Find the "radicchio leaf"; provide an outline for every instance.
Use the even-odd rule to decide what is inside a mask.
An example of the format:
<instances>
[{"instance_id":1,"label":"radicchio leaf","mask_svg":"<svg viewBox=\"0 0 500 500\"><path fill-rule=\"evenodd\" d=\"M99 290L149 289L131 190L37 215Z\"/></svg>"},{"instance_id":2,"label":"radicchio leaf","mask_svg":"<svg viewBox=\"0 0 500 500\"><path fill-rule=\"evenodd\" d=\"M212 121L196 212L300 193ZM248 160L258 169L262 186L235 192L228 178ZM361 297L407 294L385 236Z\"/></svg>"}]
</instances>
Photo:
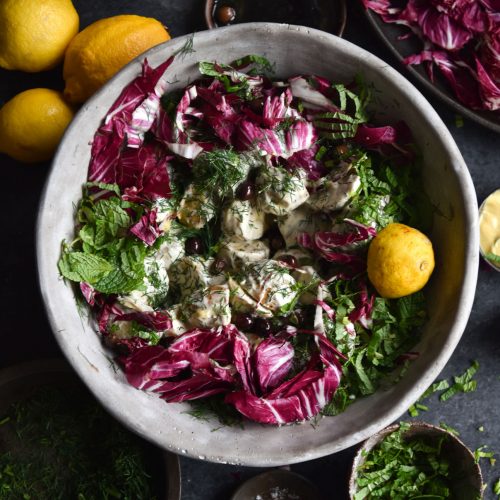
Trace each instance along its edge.
<instances>
[{"instance_id":1,"label":"radicchio leaf","mask_svg":"<svg viewBox=\"0 0 500 500\"><path fill-rule=\"evenodd\" d=\"M110 184L116 183L116 175L115 168L118 161L128 127L134 111L143 101L147 96L153 92L160 79L173 61L173 56L153 70L145 59L142 68L142 74L125 87L118 98L108 111L103 123L96 133L92 145L88 176L88 180L92 182L102 182Z\"/></svg>"},{"instance_id":2,"label":"radicchio leaf","mask_svg":"<svg viewBox=\"0 0 500 500\"><path fill-rule=\"evenodd\" d=\"M255 368L256 377L261 391L265 392L275 387L281 383L288 374L293 363L294 351L293 346L286 340L270 337L261 342L257 347L253 355L252 361Z\"/></svg>"},{"instance_id":3,"label":"radicchio leaf","mask_svg":"<svg viewBox=\"0 0 500 500\"><path fill-rule=\"evenodd\" d=\"M233 392L226 395L225 401L235 406L238 411L248 418L257 422L271 424L284 424L311 418L319 413L330 400L339 384L341 375L341 371L338 365L338 361L332 362L331 352L328 346L329 342L326 337L320 336L325 340L320 345L320 357L324 367L322 371L308 367L291 379L283 383L271 392L261 397L244 391Z\"/></svg>"},{"instance_id":4,"label":"radicchio leaf","mask_svg":"<svg viewBox=\"0 0 500 500\"><path fill-rule=\"evenodd\" d=\"M151 246L156 240L161 233L161 231L158 226L157 219L157 214L156 210L145 209L145 213L141 217L137 223L130 228L130 232L143 241L146 245Z\"/></svg>"}]
</instances>

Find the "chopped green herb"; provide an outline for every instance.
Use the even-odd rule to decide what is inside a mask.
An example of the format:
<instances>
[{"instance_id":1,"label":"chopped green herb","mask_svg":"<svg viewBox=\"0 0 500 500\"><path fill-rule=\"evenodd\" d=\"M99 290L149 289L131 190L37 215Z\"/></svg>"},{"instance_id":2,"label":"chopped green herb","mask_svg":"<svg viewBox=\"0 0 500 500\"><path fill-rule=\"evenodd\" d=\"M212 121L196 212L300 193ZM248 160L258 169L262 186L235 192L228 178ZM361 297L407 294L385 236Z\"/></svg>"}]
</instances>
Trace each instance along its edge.
<instances>
[{"instance_id":1,"label":"chopped green herb","mask_svg":"<svg viewBox=\"0 0 500 500\"><path fill-rule=\"evenodd\" d=\"M455 114L455 126L458 128L462 128L464 125L464 120L462 116L457 114L456 116Z\"/></svg>"},{"instance_id":2,"label":"chopped green herb","mask_svg":"<svg viewBox=\"0 0 500 500\"><path fill-rule=\"evenodd\" d=\"M479 463L480 459L483 458L488 458L492 466L495 464L496 460L494 457L494 452L489 451L485 451L488 447L487 445L483 445L478 448L474 451L474 455L476 463Z\"/></svg>"},{"instance_id":3,"label":"chopped green herb","mask_svg":"<svg viewBox=\"0 0 500 500\"><path fill-rule=\"evenodd\" d=\"M460 434L457 430L448 425L444 422L440 422L439 426L443 429L452 434L456 436L459 436Z\"/></svg>"},{"instance_id":4,"label":"chopped green herb","mask_svg":"<svg viewBox=\"0 0 500 500\"><path fill-rule=\"evenodd\" d=\"M494 483L493 488L493 490L494 494L500 497L500 478Z\"/></svg>"},{"instance_id":5,"label":"chopped green herb","mask_svg":"<svg viewBox=\"0 0 500 500\"><path fill-rule=\"evenodd\" d=\"M489 261L494 263L495 264L500 264L500 256L490 252L485 254L485 258Z\"/></svg>"},{"instance_id":6,"label":"chopped green herb","mask_svg":"<svg viewBox=\"0 0 500 500\"><path fill-rule=\"evenodd\" d=\"M442 380L432 384L422 395L419 399L417 403L411 406L408 411L411 417L415 417L419 415L419 410L427 411L428 409L419 408L419 403L431 396L433 394L440 391L445 390L449 388L449 384L447 380Z\"/></svg>"},{"instance_id":7,"label":"chopped green herb","mask_svg":"<svg viewBox=\"0 0 500 500\"><path fill-rule=\"evenodd\" d=\"M458 393L463 392L461 393L471 392L475 390L477 385L477 381L473 379L473 377L477 371L479 367L479 363L477 361L473 361L471 365L462 375L454 377L454 383L448 390L441 394L440 399L442 402L446 401Z\"/></svg>"},{"instance_id":8,"label":"chopped green herb","mask_svg":"<svg viewBox=\"0 0 500 500\"><path fill-rule=\"evenodd\" d=\"M248 74L273 73L274 71L274 65L270 63L268 59L262 56L254 54L250 54L238 59L231 62L230 66L235 68L242 69L247 67L253 64L253 68L249 71L247 71Z\"/></svg>"},{"instance_id":9,"label":"chopped green herb","mask_svg":"<svg viewBox=\"0 0 500 500\"><path fill-rule=\"evenodd\" d=\"M484 430L484 426L480 426L478 429L479 432L484 432L485 428Z\"/></svg>"},{"instance_id":10,"label":"chopped green herb","mask_svg":"<svg viewBox=\"0 0 500 500\"><path fill-rule=\"evenodd\" d=\"M49 498L53 500L65 500L71 498L82 500L110 500L116 498L126 500L159 498L153 490L150 474L146 471L147 459L146 450L138 438L125 430L113 419L86 393L68 384L68 387L46 387L38 389L28 398L11 406L8 411L10 421L2 427L1 441L10 445L0 452L0 498L8 500Z\"/></svg>"},{"instance_id":11,"label":"chopped green herb","mask_svg":"<svg viewBox=\"0 0 500 500\"><path fill-rule=\"evenodd\" d=\"M436 499L452 498L453 493L454 473L449 461L442 451L443 445L449 437L445 435L438 439L430 439L426 437L405 437L410 426L402 421L398 430L385 437L383 441L366 454L364 463L358 468L357 489L354 499L359 500L380 498L403 499L429 498Z\"/></svg>"}]
</instances>

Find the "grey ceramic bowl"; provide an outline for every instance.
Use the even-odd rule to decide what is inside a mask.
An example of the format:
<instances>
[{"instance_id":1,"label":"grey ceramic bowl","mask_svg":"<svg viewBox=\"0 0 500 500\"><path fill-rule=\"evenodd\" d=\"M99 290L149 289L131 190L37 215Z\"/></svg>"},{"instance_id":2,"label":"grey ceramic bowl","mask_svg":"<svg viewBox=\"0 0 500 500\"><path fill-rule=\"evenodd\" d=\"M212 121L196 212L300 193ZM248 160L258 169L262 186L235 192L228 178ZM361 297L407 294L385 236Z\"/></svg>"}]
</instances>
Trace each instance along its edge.
<instances>
[{"instance_id":1,"label":"grey ceramic bowl","mask_svg":"<svg viewBox=\"0 0 500 500\"><path fill-rule=\"evenodd\" d=\"M81 196L81 187L86 178L92 138L102 118L123 87L139 73L142 57L128 65L83 106L66 133L54 160L40 206L37 233L37 255L41 290L53 331L63 352L83 380L107 409L137 433L168 450L215 462L261 466L281 465L309 460L336 452L360 442L392 422L414 402L442 370L460 339L470 314L477 279L478 253L477 204L473 184L460 152L443 122L419 91L396 71L381 60L349 42L323 32L298 26L259 23L239 25L198 33L194 37L194 53L178 58L171 67L171 89L180 88L197 77L197 60L230 61L249 53L262 54L275 63L277 77L284 77L299 73L316 73L336 81L348 82L357 74L363 74L366 81L374 85L379 119L383 122L403 119L407 121L423 154L423 177L426 191L437 209L431 237L435 247L437 263L436 270L428 290L429 318L421 341L414 349L422 353L398 384L355 403L342 415L322 419L315 427L309 424L278 427L246 423L244 429L227 427L211 432L219 424L195 419L186 414L187 404L167 404L155 394L139 391L127 384L122 373L115 370L90 321L80 318L72 289L60 278L57 267L62 240L72 238L74 229L73 208ZM151 65L157 65L186 43L185 36L154 48L146 54Z\"/></svg>"},{"instance_id":2,"label":"grey ceramic bowl","mask_svg":"<svg viewBox=\"0 0 500 500\"><path fill-rule=\"evenodd\" d=\"M422 422L412 422L409 429L404 435L405 439L418 438L423 438L431 443L436 442L444 436L448 439L443 443L442 454L450 463L450 472L453 476L452 489L452 498L456 500L468 500L482 498L482 489L483 485L481 470L472 452L463 442L450 432L438 427ZM356 482L358 475L358 469L364 464L366 455L389 435L399 429L399 423L386 428L372 436L362 444L354 459L349 482L349 498L353 500L357 490Z\"/></svg>"}]
</instances>

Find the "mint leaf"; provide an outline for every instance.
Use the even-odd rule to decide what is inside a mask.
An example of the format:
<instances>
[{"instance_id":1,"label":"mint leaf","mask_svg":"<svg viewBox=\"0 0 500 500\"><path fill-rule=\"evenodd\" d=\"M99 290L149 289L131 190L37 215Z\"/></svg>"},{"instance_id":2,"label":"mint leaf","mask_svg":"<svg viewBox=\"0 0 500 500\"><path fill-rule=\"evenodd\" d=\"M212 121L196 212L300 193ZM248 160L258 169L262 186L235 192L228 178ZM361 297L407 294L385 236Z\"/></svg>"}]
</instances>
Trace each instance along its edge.
<instances>
[{"instance_id":1,"label":"mint leaf","mask_svg":"<svg viewBox=\"0 0 500 500\"><path fill-rule=\"evenodd\" d=\"M118 198L113 197L108 199L99 201L95 206L95 210L94 214L96 221L100 221L103 225L102 229L109 233L112 237L116 237L120 228L127 228L132 224L132 220L126 211L121 207L122 201Z\"/></svg>"},{"instance_id":2,"label":"mint leaf","mask_svg":"<svg viewBox=\"0 0 500 500\"><path fill-rule=\"evenodd\" d=\"M128 276L121 268L115 268L92 286L99 292L109 294L117 294L128 293L140 288L143 284L144 273L141 277L139 274L133 277Z\"/></svg>"},{"instance_id":3,"label":"mint leaf","mask_svg":"<svg viewBox=\"0 0 500 500\"><path fill-rule=\"evenodd\" d=\"M120 189L118 185L116 184L111 184L99 182L87 182L84 186L88 191L88 188L96 187L100 189L101 190L113 192L118 196L120 196Z\"/></svg>"},{"instance_id":4,"label":"mint leaf","mask_svg":"<svg viewBox=\"0 0 500 500\"><path fill-rule=\"evenodd\" d=\"M65 252L58 263L59 269L62 275L66 278L72 281L85 282L92 284L101 279L113 270L113 265L106 260L96 255L79 252Z\"/></svg>"},{"instance_id":5,"label":"mint leaf","mask_svg":"<svg viewBox=\"0 0 500 500\"><path fill-rule=\"evenodd\" d=\"M120 266L124 274L128 276L133 279L138 279L144 277L144 259L146 254L146 250L144 246L135 245L127 250L122 250L120 253Z\"/></svg>"},{"instance_id":6,"label":"mint leaf","mask_svg":"<svg viewBox=\"0 0 500 500\"><path fill-rule=\"evenodd\" d=\"M234 61L229 65L235 68L241 69L245 68L250 65L254 65L251 71L247 72L250 74L269 73L274 73L274 68L268 59L259 55L251 54L243 57Z\"/></svg>"}]
</instances>

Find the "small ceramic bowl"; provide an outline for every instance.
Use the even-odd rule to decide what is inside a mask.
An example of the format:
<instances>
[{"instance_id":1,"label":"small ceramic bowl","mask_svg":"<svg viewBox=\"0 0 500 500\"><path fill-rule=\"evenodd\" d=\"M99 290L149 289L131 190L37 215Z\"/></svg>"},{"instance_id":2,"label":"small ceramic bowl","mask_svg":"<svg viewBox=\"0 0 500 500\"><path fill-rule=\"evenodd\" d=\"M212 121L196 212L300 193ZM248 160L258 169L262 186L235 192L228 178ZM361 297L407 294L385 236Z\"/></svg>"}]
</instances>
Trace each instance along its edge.
<instances>
[{"instance_id":1,"label":"small ceramic bowl","mask_svg":"<svg viewBox=\"0 0 500 500\"><path fill-rule=\"evenodd\" d=\"M486 203L488 199L498 191L500 191L500 189L496 189L498 190L493 191L489 196L485 198L479 209L479 229L481 234L483 224L487 224L491 221L484 220L482 215ZM481 240L482 236L480 234L480 252L481 256L486 263L493 269L498 272L500 272L500 264L495 264L488 259L485 254L481 246ZM497 217L500 218L500 212Z\"/></svg>"},{"instance_id":2,"label":"small ceramic bowl","mask_svg":"<svg viewBox=\"0 0 500 500\"><path fill-rule=\"evenodd\" d=\"M273 469L253 477L242 484L235 492L230 500L253 500L257 499L266 500L278 499L315 500L323 500L316 486L302 476L293 472L282 469Z\"/></svg>"},{"instance_id":3,"label":"small ceramic bowl","mask_svg":"<svg viewBox=\"0 0 500 500\"><path fill-rule=\"evenodd\" d=\"M454 479L452 487L452 497L456 500L468 500L482 498L482 476L480 468L471 451L463 442L450 432L438 427L422 422L412 422L409 429L404 436L408 438L423 437L429 440L437 440L445 435L449 438L443 443L442 454L449 460L453 473ZM366 454L378 445L390 434L399 429L399 424L394 424L373 435L361 445L354 459L349 482L349 498L353 500L357 490L356 483L359 469L365 461Z\"/></svg>"},{"instance_id":4,"label":"small ceramic bowl","mask_svg":"<svg viewBox=\"0 0 500 500\"><path fill-rule=\"evenodd\" d=\"M259 3L252 0L205 0L205 19L207 27L211 29L236 23L252 21L263 21L286 22L293 24L302 24L327 31L341 37L346 27L347 13L345 0L321 0L312 6L310 0L299 0L291 3L287 1L271 2L266 2L268 6L272 4L272 9L266 11Z\"/></svg>"}]
</instances>

